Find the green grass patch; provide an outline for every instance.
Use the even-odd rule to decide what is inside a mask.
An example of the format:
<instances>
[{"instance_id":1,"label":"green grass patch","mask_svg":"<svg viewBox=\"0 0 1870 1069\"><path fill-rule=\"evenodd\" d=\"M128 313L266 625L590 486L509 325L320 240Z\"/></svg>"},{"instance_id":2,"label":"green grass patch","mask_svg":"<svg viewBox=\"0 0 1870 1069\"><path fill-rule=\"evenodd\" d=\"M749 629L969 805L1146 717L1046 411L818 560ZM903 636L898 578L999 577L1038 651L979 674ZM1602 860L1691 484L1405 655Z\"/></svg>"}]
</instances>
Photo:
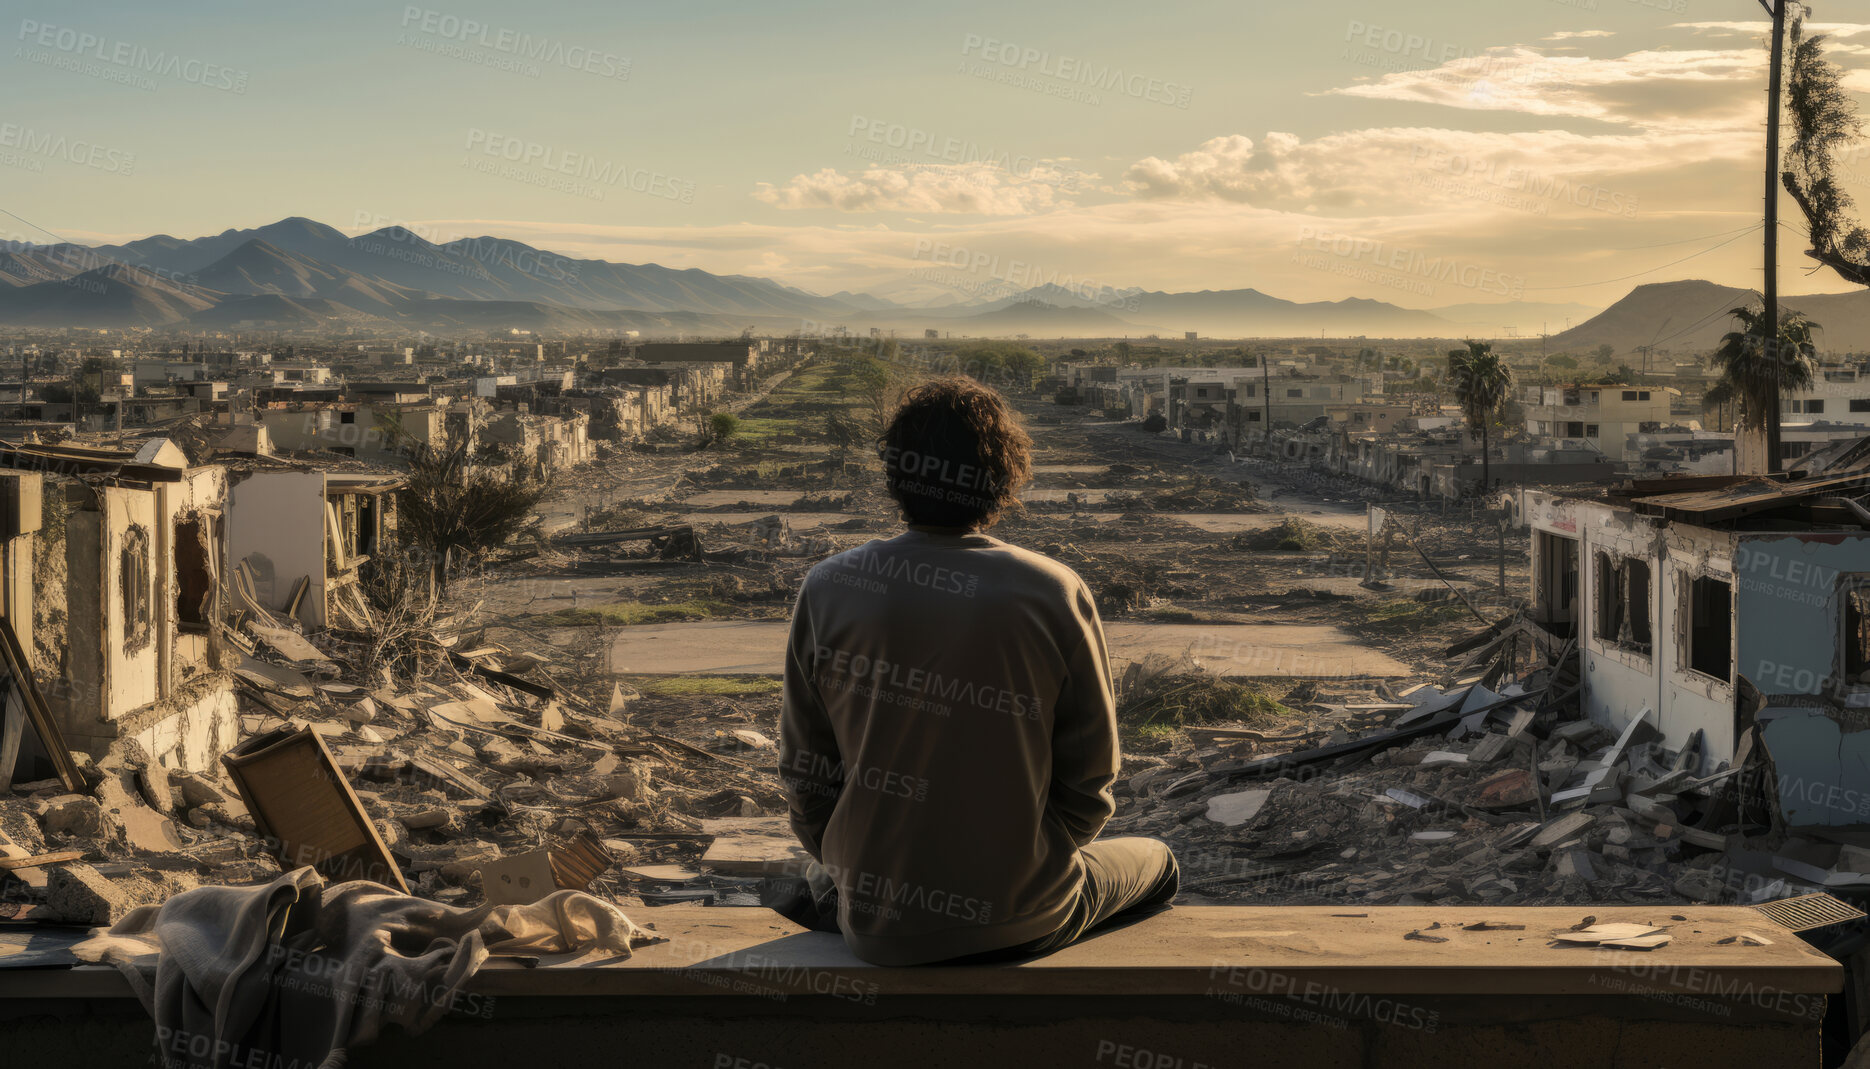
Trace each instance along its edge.
<instances>
[{"instance_id":1,"label":"green grass patch","mask_svg":"<svg viewBox=\"0 0 1870 1069\"><path fill-rule=\"evenodd\" d=\"M1295 715L1295 711L1277 701L1256 685L1205 673L1157 676L1120 695L1118 701L1118 720L1126 727L1139 728L1158 727L1168 729L1187 724L1226 723L1256 724Z\"/></svg>"},{"instance_id":2,"label":"green grass patch","mask_svg":"<svg viewBox=\"0 0 1870 1069\"><path fill-rule=\"evenodd\" d=\"M621 601L559 610L533 618L537 626L622 626L703 620L730 615L733 608L722 601L708 599L692 599L683 601L663 603L648 603L637 601Z\"/></svg>"},{"instance_id":3,"label":"green grass patch","mask_svg":"<svg viewBox=\"0 0 1870 1069\"><path fill-rule=\"evenodd\" d=\"M630 677L628 683L644 694L658 696L735 696L770 693L780 690L784 684L780 679L768 677L683 675L679 676L644 676Z\"/></svg>"},{"instance_id":4,"label":"green grass patch","mask_svg":"<svg viewBox=\"0 0 1870 1069\"><path fill-rule=\"evenodd\" d=\"M1409 598L1389 598L1373 601L1351 603L1351 609L1359 615L1362 629L1380 634L1397 635L1436 629L1465 622L1471 626L1475 625L1472 615L1458 599L1451 597L1445 600L1419 601Z\"/></svg>"},{"instance_id":5,"label":"green grass patch","mask_svg":"<svg viewBox=\"0 0 1870 1069\"><path fill-rule=\"evenodd\" d=\"M780 418L747 416L741 416L733 437L733 441L751 444L759 444L780 435L790 435L799 433L800 429L798 421Z\"/></svg>"},{"instance_id":6,"label":"green grass patch","mask_svg":"<svg viewBox=\"0 0 1870 1069\"><path fill-rule=\"evenodd\" d=\"M764 398L739 412L740 420L733 441L757 447L779 436L798 436L809 439L822 438L827 414L839 411L847 413L862 403L850 384L850 372L835 361L824 361L796 371Z\"/></svg>"}]
</instances>

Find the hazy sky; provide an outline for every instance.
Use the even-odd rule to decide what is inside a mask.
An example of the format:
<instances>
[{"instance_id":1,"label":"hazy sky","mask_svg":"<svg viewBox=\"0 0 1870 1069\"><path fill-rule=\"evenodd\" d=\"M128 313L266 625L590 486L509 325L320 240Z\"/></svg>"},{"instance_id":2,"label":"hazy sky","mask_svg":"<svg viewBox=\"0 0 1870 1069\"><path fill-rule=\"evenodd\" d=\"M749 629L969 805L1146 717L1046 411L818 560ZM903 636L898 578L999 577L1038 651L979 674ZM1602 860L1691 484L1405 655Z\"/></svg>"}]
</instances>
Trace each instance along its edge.
<instances>
[{"instance_id":1,"label":"hazy sky","mask_svg":"<svg viewBox=\"0 0 1870 1069\"><path fill-rule=\"evenodd\" d=\"M1253 287L1294 300L1367 296L1417 308L1509 298L1606 304L1639 282L1694 277L1757 285L1764 55L1755 0L1616 0L1296 4L1081 2L1070 5L817 3L73 4L9 3L0 73L0 207L71 240L120 240L161 231L187 237L303 214L353 232L402 221L440 238L493 232L575 255L765 276L819 292L1055 282L1178 290ZM1781 283L1789 293L1849 288L1827 275L1808 275L1797 211L1786 201ZM1830 50L1870 109L1870 26L1843 23ZM1813 20L1850 18L1846 5L1816 0ZM1870 148L1851 187L1870 201ZM49 238L3 216L5 237Z\"/></svg>"}]
</instances>

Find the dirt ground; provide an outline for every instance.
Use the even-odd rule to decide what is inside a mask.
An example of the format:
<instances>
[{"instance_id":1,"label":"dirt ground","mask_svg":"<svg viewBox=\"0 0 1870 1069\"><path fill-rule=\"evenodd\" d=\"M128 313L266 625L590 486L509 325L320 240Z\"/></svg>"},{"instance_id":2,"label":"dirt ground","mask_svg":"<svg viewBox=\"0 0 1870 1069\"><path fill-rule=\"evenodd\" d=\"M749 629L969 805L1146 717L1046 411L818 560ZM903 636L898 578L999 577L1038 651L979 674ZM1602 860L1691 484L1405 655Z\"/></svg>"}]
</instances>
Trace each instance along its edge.
<instances>
[{"instance_id":1,"label":"dirt ground","mask_svg":"<svg viewBox=\"0 0 1870 1069\"><path fill-rule=\"evenodd\" d=\"M1327 628L1366 651L1383 672L1346 671L1341 659L1323 663L1317 680L1243 677L1265 722L1305 726L1309 701L1380 701L1390 690L1340 674L1445 680L1444 646L1506 610L1497 586L1498 548L1491 517L1381 497L1358 485L1293 466L1234 461L1223 451L1183 443L1042 400L1019 402L1036 448L1033 494L993 530L997 536L1065 561L1087 580L1110 627L1248 624L1263 628ZM862 414L831 369L807 367L739 411L750 434L701 452L626 453L563 482L541 511L562 533L684 523L694 526L704 560L662 560L640 542L579 549L543 540L535 556L490 568L456 589L459 602L477 606L486 639L546 661L555 679L600 709L620 691L628 723L705 751L736 750L736 729L776 739L779 699L769 658L717 659L703 670L666 670L635 628L691 622L784 624L802 575L824 556L900 530L873 456L832 450L820 430L828 413ZM770 755L743 754L730 772L701 759L670 770L669 810L691 816L716 816L725 795L749 798L760 813L785 811ZM1173 717L1125 722L1126 775L1194 747L1181 722ZM1385 583L1366 587L1366 505L1376 497L1409 539L1391 539ZM1526 586L1526 538L1513 532L1504 539L1509 597ZM1135 822L1158 801L1120 790L1119 822ZM691 843L650 844L651 861L693 862ZM1412 542L1478 607L1471 612L1407 543ZM658 806L643 821L654 832Z\"/></svg>"}]
</instances>

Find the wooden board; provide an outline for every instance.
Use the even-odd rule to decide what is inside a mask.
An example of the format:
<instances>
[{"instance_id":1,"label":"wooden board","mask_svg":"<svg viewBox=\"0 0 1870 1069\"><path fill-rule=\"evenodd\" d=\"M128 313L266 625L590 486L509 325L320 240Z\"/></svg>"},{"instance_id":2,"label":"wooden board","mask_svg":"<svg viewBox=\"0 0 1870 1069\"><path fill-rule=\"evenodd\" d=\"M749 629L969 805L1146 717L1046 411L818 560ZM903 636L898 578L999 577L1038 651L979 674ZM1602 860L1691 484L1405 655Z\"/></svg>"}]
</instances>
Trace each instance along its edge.
<instances>
[{"instance_id":1,"label":"wooden board","mask_svg":"<svg viewBox=\"0 0 1870 1069\"><path fill-rule=\"evenodd\" d=\"M0 745L6 752L4 767L0 767L6 785L10 785L16 773L18 754L23 750L24 728L29 723L60 781L69 792L86 793L87 788L57 723L46 704L29 667L30 663L8 621L0 617L0 665L9 681L8 693L1 696L0 717L4 719L4 740Z\"/></svg>"}]
</instances>

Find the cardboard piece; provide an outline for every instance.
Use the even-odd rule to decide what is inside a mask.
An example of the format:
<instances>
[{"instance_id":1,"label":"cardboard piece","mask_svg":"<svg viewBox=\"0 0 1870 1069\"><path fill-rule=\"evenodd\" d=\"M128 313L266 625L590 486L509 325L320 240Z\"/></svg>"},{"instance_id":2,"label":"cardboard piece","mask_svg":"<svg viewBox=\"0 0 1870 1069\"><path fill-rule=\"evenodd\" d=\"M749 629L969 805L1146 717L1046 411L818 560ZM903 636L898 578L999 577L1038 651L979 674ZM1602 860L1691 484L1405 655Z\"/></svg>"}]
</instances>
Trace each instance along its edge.
<instances>
[{"instance_id":1,"label":"cardboard piece","mask_svg":"<svg viewBox=\"0 0 1870 1069\"><path fill-rule=\"evenodd\" d=\"M530 904L557 890L585 890L595 878L610 867L613 858L598 841L587 833L581 833L571 842L560 848L534 851L500 858L484 863L481 867L483 893L490 904Z\"/></svg>"},{"instance_id":2,"label":"cardboard piece","mask_svg":"<svg viewBox=\"0 0 1870 1069\"><path fill-rule=\"evenodd\" d=\"M553 876L549 850L538 850L485 862L480 866L482 890L487 902L496 905L510 904L523 905L532 903L559 889Z\"/></svg>"}]
</instances>

